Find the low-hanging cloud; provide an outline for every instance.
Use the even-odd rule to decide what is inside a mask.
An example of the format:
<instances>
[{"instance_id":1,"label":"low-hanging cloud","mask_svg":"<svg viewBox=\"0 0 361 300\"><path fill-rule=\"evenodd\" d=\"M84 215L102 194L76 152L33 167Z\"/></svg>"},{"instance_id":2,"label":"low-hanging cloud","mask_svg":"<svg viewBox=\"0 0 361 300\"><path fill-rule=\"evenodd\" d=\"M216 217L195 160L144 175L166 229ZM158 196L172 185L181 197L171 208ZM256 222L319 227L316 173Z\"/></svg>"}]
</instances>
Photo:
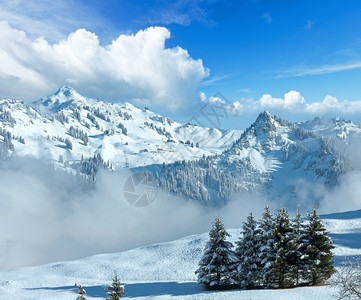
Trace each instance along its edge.
<instances>
[{"instance_id":1,"label":"low-hanging cloud","mask_svg":"<svg viewBox=\"0 0 361 300\"><path fill-rule=\"evenodd\" d=\"M155 201L143 208L134 207L127 202L123 195L123 184L131 174L128 170L101 173L94 188L90 189L85 181L63 171L57 170L35 160L22 160L18 159L2 165L0 171L0 269L4 269L78 258L98 253L116 252L144 245L176 239L191 234L206 232L215 216L220 215L227 228L241 226L246 217L251 211L259 216L267 202L263 199L254 195L239 195L222 208L205 207L196 202L165 195L160 191Z\"/></svg>"},{"instance_id":2,"label":"low-hanging cloud","mask_svg":"<svg viewBox=\"0 0 361 300\"><path fill-rule=\"evenodd\" d=\"M204 67L201 59L193 59L186 50L180 47L166 48L165 43L170 37L170 31L163 27L150 27L130 35L120 35L108 45L101 45L97 35L82 28L69 34L67 39L51 44L44 38L30 39L25 32L13 28L6 22L0 22L0 63L2 67L0 71L0 85L1 97L36 99L48 93L65 84L71 85L85 95L112 100L132 99L144 103L150 103L156 106L173 110L187 109L199 99L198 87L203 79L209 76L209 70Z\"/></svg>"},{"instance_id":3,"label":"low-hanging cloud","mask_svg":"<svg viewBox=\"0 0 361 300\"><path fill-rule=\"evenodd\" d=\"M220 208L202 206L197 202L169 196L159 191L156 200L144 208L134 207L125 200L122 187L131 174L129 170L123 169L116 172L104 172L99 174L95 187L90 189L87 182L81 178L53 168L36 160L17 159L6 163L2 163L0 171L0 270L23 266L35 265L54 261L74 259L94 254L122 251L136 247L176 239L187 235L209 231L211 221L219 214L227 228L240 227L250 211L259 219L265 206L270 205L273 212L283 204L249 193L238 193L231 198L227 205ZM301 184L300 189L295 191L298 195L296 199L304 211L309 211L314 205L314 191L322 199L319 212L323 213L350 210L360 208L360 172L345 174L340 183L332 192L318 186Z\"/></svg>"},{"instance_id":4,"label":"low-hanging cloud","mask_svg":"<svg viewBox=\"0 0 361 300\"><path fill-rule=\"evenodd\" d=\"M361 140L358 138L351 140L351 141L347 148L344 149L344 155L347 156L352 164L353 171L347 173L342 175L339 180L339 184L333 189L324 193L324 201L321 203L320 208L323 213L340 212L344 211L357 210L361 209L361 184L360 186L361 178L361 154L360 150L361 144Z\"/></svg>"}]
</instances>

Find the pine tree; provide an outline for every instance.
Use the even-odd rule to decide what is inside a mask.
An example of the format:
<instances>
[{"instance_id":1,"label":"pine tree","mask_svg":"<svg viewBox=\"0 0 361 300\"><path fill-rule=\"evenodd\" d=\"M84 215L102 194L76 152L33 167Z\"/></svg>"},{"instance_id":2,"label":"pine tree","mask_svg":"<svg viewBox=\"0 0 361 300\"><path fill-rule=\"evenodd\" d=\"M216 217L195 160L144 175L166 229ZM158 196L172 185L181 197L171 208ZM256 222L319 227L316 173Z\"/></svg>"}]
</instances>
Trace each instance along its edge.
<instances>
[{"instance_id":1,"label":"pine tree","mask_svg":"<svg viewBox=\"0 0 361 300\"><path fill-rule=\"evenodd\" d=\"M239 262L237 270L237 279L242 287L250 289L260 285L262 277L259 270L260 270L261 261L259 256L260 244L260 231L257 223L254 219L251 212L247 218L247 222L243 222L243 231L240 233L244 236L240 240L236 242L237 246L235 252Z\"/></svg>"},{"instance_id":2,"label":"pine tree","mask_svg":"<svg viewBox=\"0 0 361 300\"><path fill-rule=\"evenodd\" d=\"M307 238L308 242L306 252L309 258L309 261L312 263L308 280L312 285L315 285L323 282L331 277L331 275L335 273L334 262L332 260L334 256L332 252L334 248L332 240L328 237L328 233L325 228L322 222L316 212L315 208L313 212L308 215L309 221L307 228Z\"/></svg>"},{"instance_id":3,"label":"pine tree","mask_svg":"<svg viewBox=\"0 0 361 300\"><path fill-rule=\"evenodd\" d=\"M123 284L122 286L116 273L113 279L112 285L108 286L106 293L110 297L106 299L108 300L118 300L123 296L125 292L125 288Z\"/></svg>"},{"instance_id":4,"label":"pine tree","mask_svg":"<svg viewBox=\"0 0 361 300\"><path fill-rule=\"evenodd\" d=\"M65 144L68 149L72 150L72 143L67 137L65 140Z\"/></svg>"},{"instance_id":5,"label":"pine tree","mask_svg":"<svg viewBox=\"0 0 361 300\"><path fill-rule=\"evenodd\" d=\"M203 284L207 287L227 287L237 284L236 280L234 279L237 265L237 258L232 250L233 244L225 239L230 235L226 231L219 217L217 217L213 223L212 221L212 227L209 234L209 240L205 247L203 255L199 263L199 267L195 273L198 274L198 284Z\"/></svg>"},{"instance_id":6,"label":"pine tree","mask_svg":"<svg viewBox=\"0 0 361 300\"><path fill-rule=\"evenodd\" d=\"M261 243L259 255L260 259L260 270L262 270L262 282L265 287L271 286L269 280L274 262L276 261L276 256L277 254L274 245L274 222L273 217L268 206L266 206L262 218L259 222L260 236L260 245Z\"/></svg>"},{"instance_id":7,"label":"pine tree","mask_svg":"<svg viewBox=\"0 0 361 300\"><path fill-rule=\"evenodd\" d=\"M297 287L300 283L300 282L308 277L308 273L310 262L309 264L308 256L306 253L306 247L308 242L307 237L306 226L302 218L299 208L298 207L296 216L292 223L294 235L294 239L297 246L294 259L293 271Z\"/></svg>"},{"instance_id":8,"label":"pine tree","mask_svg":"<svg viewBox=\"0 0 361 300\"><path fill-rule=\"evenodd\" d=\"M86 292L80 284L78 287L78 293L79 295L76 300L87 300L87 298L83 295L86 294Z\"/></svg>"},{"instance_id":9,"label":"pine tree","mask_svg":"<svg viewBox=\"0 0 361 300\"><path fill-rule=\"evenodd\" d=\"M274 231L274 238L275 244L274 244L277 255L276 260L273 264L271 275L271 280L274 287L282 288L292 286L294 285L294 275L292 272L293 266L294 266L295 254L297 247L294 241L293 236L293 231L289 216L285 208L281 208L278 213L276 217Z\"/></svg>"}]
</instances>

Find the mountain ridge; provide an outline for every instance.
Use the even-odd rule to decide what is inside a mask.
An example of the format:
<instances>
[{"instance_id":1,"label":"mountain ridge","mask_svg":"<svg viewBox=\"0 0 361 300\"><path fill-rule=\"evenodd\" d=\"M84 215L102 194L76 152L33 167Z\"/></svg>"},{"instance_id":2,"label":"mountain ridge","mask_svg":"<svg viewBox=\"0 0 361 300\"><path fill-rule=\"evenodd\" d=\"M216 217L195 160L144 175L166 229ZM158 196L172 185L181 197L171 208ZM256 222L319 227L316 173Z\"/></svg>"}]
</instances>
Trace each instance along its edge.
<instances>
[{"instance_id":1,"label":"mountain ridge","mask_svg":"<svg viewBox=\"0 0 361 300\"><path fill-rule=\"evenodd\" d=\"M219 154L191 162L185 162L180 165L175 165L156 175L161 186L174 193L178 191L187 198L195 198L206 204L225 203L232 195L244 192L257 193L282 202L293 207L297 206L298 196L303 184L316 188L316 183L330 190L337 185L340 176L350 171L356 170L351 158L346 154L347 145L343 140L328 135L324 136L317 132L305 129L292 122L277 117L266 111L259 115L254 123L242 133L241 137L228 149ZM322 201L322 194L311 191L313 204ZM183 180L183 187L176 184Z\"/></svg>"}]
</instances>

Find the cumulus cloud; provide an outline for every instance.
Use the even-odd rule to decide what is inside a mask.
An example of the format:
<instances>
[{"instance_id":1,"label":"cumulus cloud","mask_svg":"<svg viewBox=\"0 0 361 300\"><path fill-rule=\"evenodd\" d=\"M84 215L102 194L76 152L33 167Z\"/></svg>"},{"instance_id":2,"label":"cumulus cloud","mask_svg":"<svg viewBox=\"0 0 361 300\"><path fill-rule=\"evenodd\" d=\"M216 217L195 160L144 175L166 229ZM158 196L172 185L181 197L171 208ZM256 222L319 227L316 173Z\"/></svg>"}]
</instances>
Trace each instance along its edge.
<instances>
[{"instance_id":1,"label":"cumulus cloud","mask_svg":"<svg viewBox=\"0 0 361 300\"><path fill-rule=\"evenodd\" d=\"M255 105L259 104L261 108L273 108L286 110L291 112L300 113L307 113L316 115L332 113L333 112L337 112L341 114L357 114L361 112L361 101L355 101L351 102L346 100L340 101L336 98L332 96L328 95L320 102L307 103L304 98L299 92L295 91L291 91L286 93L283 98L275 98L268 94L262 96L259 101L254 103Z\"/></svg>"},{"instance_id":2,"label":"cumulus cloud","mask_svg":"<svg viewBox=\"0 0 361 300\"><path fill-rule=\"evenodd\" d=\"M293 110L296 109L301 108L305 105L305 101L304 99L299 92L295 91L290 91L284 95L284 98L273 98L270 94L266 94L261 97L259 101L261 106L263 107L276 108L281 108Z\"/></svg>"},{"instance_id":3,"label":"cumulus cloud","mask_svg":"<svg viewBox=\"0 0 361 300\"><path fill-rule=\"evenodd\" d=\"M333 113L337 113L337 115L346 115L361 114L361 101L348 101L346 100L340 101L336 98L327 94L322 101L318 102L307 103L307 102L300 92L292 90L286 93L285 93L283 97L274 97L269 94L264 94L259 100L249 99L242 99L238 101L230 102L226 103L220 99L211 96L207 101L211 104L215 104L220 103L224 104L226 109L237 115L242 114L249 113L261 110L270 110L274 109L287 111L293 113L303 113L311 115L324 115ZM206 98L204 92L202 95L204 102Z\"/></svg>"},{"instance_id":4,"label":"cumulus cloud","mask_svg":"<svg viewBox=\"0 0 361 300\"><path fill-rule=\"evenodd\" d=\"M209 70L204 67L201 59L194 60L186 50L180 47L166 48L165 43L170 37L170 31L163 27L150 27L131 35L121 35L106 46L101 45L97 35L84 29L80 29L72 33L65 39L52 44L43 38L31 39L22 31L17 30L5 22L0 22L0 63L2 67L0 71L0 85L1 97L38 98L62 85L67 84L71 85L86 95L102 98L109 100L136 99L141 102L147 102L159 107L175 110L185 109L199 99L198 88L202 80L209 76Z\"/></svg>"}]
</instances>

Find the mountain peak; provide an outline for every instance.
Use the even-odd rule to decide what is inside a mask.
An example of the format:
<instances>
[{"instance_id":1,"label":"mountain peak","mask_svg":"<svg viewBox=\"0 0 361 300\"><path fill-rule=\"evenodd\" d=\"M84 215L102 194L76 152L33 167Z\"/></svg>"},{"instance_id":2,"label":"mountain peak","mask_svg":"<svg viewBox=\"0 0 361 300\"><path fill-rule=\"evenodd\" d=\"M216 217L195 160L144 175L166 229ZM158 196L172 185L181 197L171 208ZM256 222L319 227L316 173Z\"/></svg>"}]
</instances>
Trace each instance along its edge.
<instances>
[{"instance_id":1,"label":"mountain peak","mask_svg":"<svg viewBox=\"0 0 361 300\"><path fill-rule=\"evenodd\" d=\"M70 86L66 85L63 86L57 90L57 92L53 95L61 95L61 94L67 97L72 97L74 95L79 95L79 94L75 89Z\"/></svg>"},{"instance_id":2,"label":"mountain peak","mask_svg":"<svg viewBox=\"0 0 361 300\"><path fill-rule=\"evenodd\" d=\"M257 118L255 122L253 123L253 127L258 128L264 128L264 131L270 130L271 128L274 129L275 118L274 117L270 112L265 110L265 111L260 113ZM271 126L272 125L274 126Z\"/></svg>"},{"instance_id":3,"label":"mountain peak","mask_svg":"<svg viewBox=\"0 0 361 300\"><path fill-rule=\"evenodd\" d=\"M78 93L75 89L70 86L65 85L60 88L53 94L34 102L35 105L40 105L38 106L44 107L48 110L53 111L57 111L62 109L68 106L74 102L75 101L82 101L86 100L86 98Z\"/></svg>"},{"instance_id":4,"label":"mountain peak","mask_svg":"<svg viewBox=\"0 0 361 300\"><path fill-rule=\"evenodd\" d=\"M273 117L271 113L269 111L265 110L266 111L261 112L258 116L256 120L256 122L260 120L266 121L269 120L273 119Z\"/></svg>"}]
</instances>

